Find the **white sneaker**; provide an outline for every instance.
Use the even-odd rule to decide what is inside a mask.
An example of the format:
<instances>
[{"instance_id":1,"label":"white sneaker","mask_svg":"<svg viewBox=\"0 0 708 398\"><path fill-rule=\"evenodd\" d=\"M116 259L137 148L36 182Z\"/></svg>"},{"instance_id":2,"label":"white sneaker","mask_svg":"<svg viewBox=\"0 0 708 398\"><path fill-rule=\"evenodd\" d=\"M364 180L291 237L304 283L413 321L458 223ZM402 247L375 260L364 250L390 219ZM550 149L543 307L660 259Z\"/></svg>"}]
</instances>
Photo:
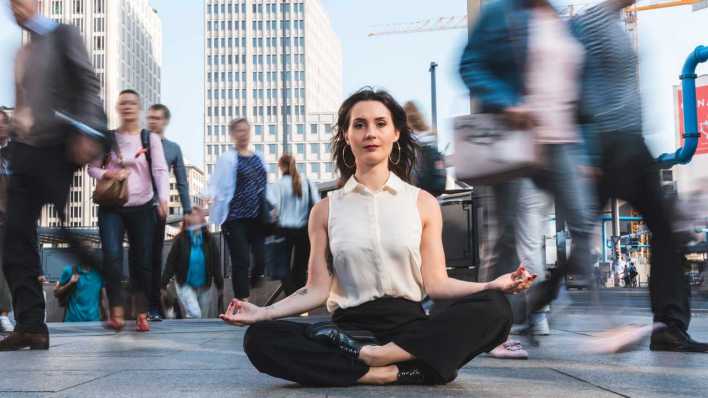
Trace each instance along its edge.
<instances>
[{"instance_id":1,"label":"white sneaker","mask_svg":"<svg viewBox=\"0 0 708 398\"><path fill-rule=\"evenodd\" d=\"M14 330L14 326L10 321L9 317L5 316L0 316L0 331L9 332L13 332Z\"/></svg>"},{"instance_id":2,"label":"white sneaker","mask_svg":"<svg viewBox=\"0 0 708 398\"><path fill-rule=\"evenodd\" d=\"M548 319L546 313L542 312L540 313L531 314L531 334L538 336L546 336L550 334L550 329Z\"/></svg>"}]
</instances>

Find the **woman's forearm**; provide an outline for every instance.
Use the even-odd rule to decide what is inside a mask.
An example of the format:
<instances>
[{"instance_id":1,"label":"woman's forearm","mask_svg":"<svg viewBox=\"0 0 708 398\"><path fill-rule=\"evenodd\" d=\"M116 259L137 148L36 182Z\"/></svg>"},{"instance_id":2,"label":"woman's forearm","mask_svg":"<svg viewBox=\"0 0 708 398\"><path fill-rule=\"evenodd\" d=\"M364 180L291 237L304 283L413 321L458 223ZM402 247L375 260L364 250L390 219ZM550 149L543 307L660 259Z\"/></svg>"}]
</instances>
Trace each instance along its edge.
<instances>
[{"instance_id":1,"label":"woman's forearm","mask_svg":"<svg viewBox=\"0 0 708 398\"><path fill-rule=\"evenodd\" d=\"M430 288L426 287L426 291L432 299L453 299L460 298L494 288L490 283L484 283L463 281L458 279L448 277L434 283Z\"/></svg>"},{"instance_id":2,"label":"woman's forearm","mask_svg":"<svg viewBox=\"0 0 708 398\"><path fill-rule=\"evenodd\" d=\"M278 302L264 308L267 315L267 319L272 320L301 314L301 313L310 311L323 305L328 297L329 291L321 288L313 288L305 286L284 299Z\"/></svg>"}]
</instances>

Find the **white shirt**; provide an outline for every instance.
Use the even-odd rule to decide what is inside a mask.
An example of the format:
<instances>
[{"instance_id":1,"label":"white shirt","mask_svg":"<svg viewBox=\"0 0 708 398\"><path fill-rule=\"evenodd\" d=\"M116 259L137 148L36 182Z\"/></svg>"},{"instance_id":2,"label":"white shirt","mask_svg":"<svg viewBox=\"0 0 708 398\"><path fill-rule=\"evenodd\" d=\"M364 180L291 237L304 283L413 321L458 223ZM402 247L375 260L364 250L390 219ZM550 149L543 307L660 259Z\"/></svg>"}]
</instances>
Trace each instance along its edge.
<instances>
[{"instance_id":1,"label":"white shirt","mask_svg":"<svg viewBox=\"0 0 708 398\"><path fill-rule=\"evenodd\" d=\"M575 123L577 102L580 94L579 80L584 58L584 50L581 44L573 37L564 21L551 10L543 8L533 8L529 24L528 55L526 85L527 93L524 102L540 124L534 129L539 143L567 143L580 141L579 134Z\"/></svg>"},{"instance_id":2,"label":"white shirt","mask_svg":"<svg viewBox=\"0 0 708 398\"><path fill-rule=\"evenodd\" d=\"M302 197L295 196L292 187L292 176L286 175L270 186L267 192L267 197L270 203L275 207L278 217L278 226L285 228L302 228L307 226L310 207L310 203L315 204L320 200L319 190L316 185L306 178L301 177L301 181ZM310 202L310 196L312 196L312 202Z\"/></svg>"},{"instance_id":3,"label":"white shirt","mask_svg":"<svg viewBox=\"0 0 708 398\"><path fill-rule=\"evenodd\" d=\"M354 307L384 296L405 298L414 301L421 301L424 296L421 268L421 256L420 251L422 224L417 205L419 189L403 181L392 172L388 180L380 191L374 193L351 177L343 188L330 193L328 231L334 276L334 280L327 303L327 309L331 312L339 308Z\"/></svg>"}]
</instances>

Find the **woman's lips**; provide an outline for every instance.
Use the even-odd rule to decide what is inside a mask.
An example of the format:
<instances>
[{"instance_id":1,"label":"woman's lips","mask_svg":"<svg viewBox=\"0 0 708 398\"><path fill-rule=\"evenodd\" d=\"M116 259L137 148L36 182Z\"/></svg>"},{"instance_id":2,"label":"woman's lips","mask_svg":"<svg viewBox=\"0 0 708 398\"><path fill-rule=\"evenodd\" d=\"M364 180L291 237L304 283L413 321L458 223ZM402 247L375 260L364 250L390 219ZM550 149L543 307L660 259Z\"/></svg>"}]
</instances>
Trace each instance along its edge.
<instances>
[{"instance_id":1,"label":"woman's lips","mask_svg":"<svg viewBox=\"0 0 708 398\"><path fill-rule=\"evenodd\" d=\"M379 148L378 147L377 145L367 145L369 146L364 146L364 149L368 151L374 151Z\"/></svg>"}]
</instances>

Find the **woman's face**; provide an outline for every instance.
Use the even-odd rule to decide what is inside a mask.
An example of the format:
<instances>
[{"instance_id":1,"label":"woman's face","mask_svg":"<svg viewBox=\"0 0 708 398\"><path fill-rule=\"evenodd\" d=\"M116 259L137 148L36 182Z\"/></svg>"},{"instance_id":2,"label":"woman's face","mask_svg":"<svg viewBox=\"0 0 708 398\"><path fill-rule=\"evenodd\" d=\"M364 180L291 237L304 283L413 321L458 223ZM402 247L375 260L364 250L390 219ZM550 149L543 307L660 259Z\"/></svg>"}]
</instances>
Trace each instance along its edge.
<instances>
[{"instance_id":1,"label":"woman's face","mask_svg":"<svg viewBox=\"0 0 708 398\"><path fill-rule=\"evenodd\" d=\"M188 227L189 226L196 226L201 225L205 223L205 219L204 215L200 210L194 209L193 210L190 214L185 215L185 221Z\"/></svg>"},{"instance_id":2,"label":"woman's face","mask_svg":"<svg viewBox=\"0 0 708 398\"><path fill-rule=\"evenodd\" d=\"M231 136L233 141L237 148L245 149L249 147L250 143L250 124L242 122L234 126L233 130L231 132Z\"/></svg>"},{"instance_id":3,"label":"woman's face","mask_svg":"<svg viewBox=\"0 0 708 398\"><path fill-rule=\"evenodd\" d=\"M383 162L388 162L394 143L398 141L400 134L393 122L391 113L383 103L376 101L361 101L353 106L350 113L350 122L345 135L346 141L350 146L358 165L374 166Z\"/></svg>"},{"instance_id":4,"label":"woman's face","mask_svg":"<svg viewBox=\"0 0 708 398\"><path fill-rule=\"evenodd\" d=\"M118 101L116 109L119 116L121 122L130 122L134 121L138 119L140 114L140 101L139 97L134 94L130 93L124 93L118 97Z\"/></svg>"}]
</instances>

